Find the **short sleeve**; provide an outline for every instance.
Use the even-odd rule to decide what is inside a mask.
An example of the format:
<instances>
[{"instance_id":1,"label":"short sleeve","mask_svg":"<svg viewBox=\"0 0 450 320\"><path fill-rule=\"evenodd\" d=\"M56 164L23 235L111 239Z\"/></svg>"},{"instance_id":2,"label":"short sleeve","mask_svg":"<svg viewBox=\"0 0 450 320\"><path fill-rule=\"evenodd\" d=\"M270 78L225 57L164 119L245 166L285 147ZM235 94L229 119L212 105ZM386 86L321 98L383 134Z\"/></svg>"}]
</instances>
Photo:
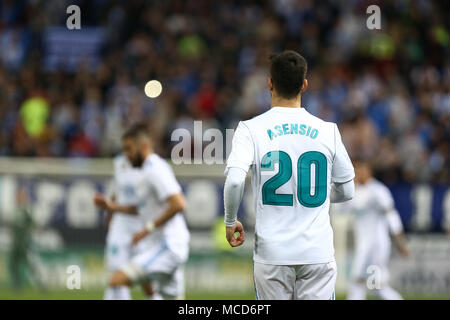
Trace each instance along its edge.
<instances>
[{"instance_id":1,"label":"short sleeve","mask_svg":"<svg viewBox=\"0 0 450 320\"><path fill-rule=\"evenodd\" d=\"M106 190L106 195L108 198L117 197L117 187L116 180L114 179L112 179Z\"/></svg>"},{"instance_id":2,"label":"short sleeve","mask_svg":"<svg viewBox=\"0 0 450 320\"><path fill-rule=\"evenodd\" d=\"M159 201L163 202L164 201L171 196L180 193L182 190L172 170L168 164L164 162L161 166L154 170L149 170L146 174L148 181L153 188Z\"/></svg>"},{"instance_id":3,"label":"short sleeve","mask_svg":"<svg viewBox=\"0 0 450 320\"><path fill-rule=\"evenodd\" d=\"M333 163L332 172L332 181L336 183L344 183L353 179L354 179L355 175L353 166L346 149L344 145L339 131L336 124L334 124L335 140L335 155Z\"/></svg>"},{"instance_id":4,"label":"short sleeve","mask_svg":"<svg viewBox=\"0 0 450 320\"><path fill-rule=\"evenodd\" d=\"M248 172L249 168L254 162L254 146L249 128L241 121L238 125L233 137L232 146L231 152L227 160L225 175L227 175L229 168L234 167L243 169L246 172Z\"/></svg>"},{"instance_id":5,"label":"short sleeve","mask_svg":"<svg viewBox=\"0 0 450 320\"><path fill-rule=\"evenodd\" d=\"M383 186L380 186L377 191L376 197L377 199L377 204L382 208L384 212L387 212L395 208L394 201L392 195L390 191L387 187Z\"/></svg>"},{"instance_id":6,"label":"short sleeve","mask_svg":"<svg viewBox=\"0 0 450 320\"><path fill-rule=\"evenodd\" d=\"M118 190L117 189L117 182L118 180L119 172L121 169L121 162L123 165L122 156L116 156L113 161L113 167L114 169L113 173L113 177L110 185L108 189L108 196L117 195Z\"/></svg>"}]
</instances>

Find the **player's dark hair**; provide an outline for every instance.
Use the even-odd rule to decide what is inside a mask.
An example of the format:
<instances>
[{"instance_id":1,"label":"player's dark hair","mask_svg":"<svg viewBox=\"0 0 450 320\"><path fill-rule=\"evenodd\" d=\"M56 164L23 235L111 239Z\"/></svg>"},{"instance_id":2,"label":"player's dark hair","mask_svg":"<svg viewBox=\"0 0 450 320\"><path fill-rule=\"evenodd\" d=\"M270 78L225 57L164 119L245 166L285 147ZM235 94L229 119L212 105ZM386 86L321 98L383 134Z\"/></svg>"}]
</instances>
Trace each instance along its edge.
<instances>
[{"instance_id":1,"label":"player's dark hair","mask_svg":"<svg viewBox=\"0 0 450 320\"><path fill-rule=\"evenodd\" d=\"M353 165L356 166L360 165L361 166L367 166L371 171L374 167L373 160L366 157L355 157L357 158L353 158L352 161Z\"/></svg>"},{"instance_id":2,"label":"player's dark hair","mask_svg":"<svg viewBox=\"0 0 450 320\"><path fill-rule=\"evenodd\" d=\"M296 97L299 94L305 78L307 70L307 61L298 53L291 50L287 50L280 53L272 54L270 57L270 74L275 89L280 96L284 98L289 99Z\"/></svg>"},{"instance_id":3,"label":"player's dark hair","mask_svg":"<svg viewBox=\"0 0 450 320\"><path fill-rule=\"evenodd\" d=\"M129 127L123 134L122 136L122 140L129 139L129 138L134 139L138 138L140 136L144 136L149 137L148 127L147 123L142 122L138 122Z\"/></svg>"}]
</instances>

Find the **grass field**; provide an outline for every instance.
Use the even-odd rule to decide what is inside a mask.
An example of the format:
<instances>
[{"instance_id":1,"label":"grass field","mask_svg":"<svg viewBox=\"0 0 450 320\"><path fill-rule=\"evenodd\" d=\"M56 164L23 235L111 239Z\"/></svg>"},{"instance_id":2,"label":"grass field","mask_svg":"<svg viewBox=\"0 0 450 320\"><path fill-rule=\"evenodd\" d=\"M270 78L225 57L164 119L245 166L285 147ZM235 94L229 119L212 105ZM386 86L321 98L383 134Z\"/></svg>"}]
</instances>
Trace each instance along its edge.
<instances>
[{"instance_id":1,"label":"grass field","mask_svg":"<svg viewBox=\"0 0 450 320\"><path fill-rule=\"evenodd\" d=\"M45 292L34 289L24 289L19 291L15 291L8 289L0 288L0 299L5 300L82 300L99 300L103 299L103 290L65 290L49 291ZM255 298L253 292L234 294L223 294L215 292L212 293L208 292L188 292L186 295L186 299L191 300L254 300ZM140 300L144 299L144 296L139 288L137 288L132 290L133 299Z\"/></svg>"},{"instance_id":2,"label":"grass field","mask_svg":"<svg viewBox=\"0 0 450 320\"><path fill-rule=\"evenodd\" d=\"M0 288L0 299L3 300L101 300L103 297L103 291L99 290L64 290L43 292L35 289L24 289L20 291L15 291L8 289ZM256 300L253 292L234 294L223 294L215 292L187 292L186 299L189 300ZM450 296L445 297L443 296L405 296L405 300L450 300ZM132 290L133 299L140 300L145 299L139 288L137 288ZM337 300L344 300L346 296L340 295L342 296L337 295Z\"/></svg>"}]
</instances>

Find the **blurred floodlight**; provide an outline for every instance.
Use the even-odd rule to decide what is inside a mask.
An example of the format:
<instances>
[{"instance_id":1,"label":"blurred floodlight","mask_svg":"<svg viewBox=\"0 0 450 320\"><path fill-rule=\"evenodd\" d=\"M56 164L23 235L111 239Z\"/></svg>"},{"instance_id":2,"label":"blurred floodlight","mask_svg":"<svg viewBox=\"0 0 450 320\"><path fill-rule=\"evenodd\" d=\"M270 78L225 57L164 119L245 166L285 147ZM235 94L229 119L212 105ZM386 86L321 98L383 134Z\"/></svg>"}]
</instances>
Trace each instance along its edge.
<instances>
[{"instance_id":1,"label":"blurred floodlight","mask_svg":"<svg viewBox=\"0 0 450 320\"><path fill-rule=\"evenodd\" d=\"M161 94L162 90L162 86L160 82L156 80L152 80L148 82L147 82L144 89L145 90L145 94L150 98L155 98L159 96Z\"/></svg>"}]
</instances>

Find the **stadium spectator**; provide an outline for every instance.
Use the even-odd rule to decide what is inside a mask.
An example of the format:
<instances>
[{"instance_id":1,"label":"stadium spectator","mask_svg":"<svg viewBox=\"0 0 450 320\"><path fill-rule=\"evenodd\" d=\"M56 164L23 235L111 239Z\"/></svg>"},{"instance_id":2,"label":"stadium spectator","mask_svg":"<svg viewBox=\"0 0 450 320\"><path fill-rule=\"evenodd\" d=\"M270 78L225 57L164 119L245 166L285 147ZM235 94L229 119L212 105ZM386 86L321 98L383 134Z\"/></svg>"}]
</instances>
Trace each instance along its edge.
<instances>
[{"instance_id":1,"label":"stadium spectator","mask_svg":"<svg viewBox=\"0 0 450 320\"><path fill-rule=\"evenodd\" d=\"M443 2L391 0L379 2L383 16L382 30L368 30L365 26L367 1L357 0L350 5L345 1L228 1L219 3L205 0L191 1L78 1L82 11L82 30L88 34L93 26L103 28L103 44L100 52L86 52L93 56L93 65L82 57L76 70L69 71L60 64L48 69L47 35L51 27L65 25L67 1L52 0L44 1L0 1L0 156L85 156L89 157L112 156L120 150L120 136L125 127L137 120L146 119L153 124L154 136L163 156L170 157L170 133L175 128L192 126L193 118L205 121L204 127L215 126L223 130L235 127L237 120L250 117L268 107L269 95L264 89L267 76L267 60L270 52L289 48L301 52L310 62L309 78L310 86L304 97L303 106L318 117L338 122L350 155L375 159L375 172L389 181L450 181L450 18ZM142 92L145 82L155 77L163 83L163 95L155 100L147 99ZM37 87L40 91L40 99L34 94Z\"/></svg>"}]
</instances>

